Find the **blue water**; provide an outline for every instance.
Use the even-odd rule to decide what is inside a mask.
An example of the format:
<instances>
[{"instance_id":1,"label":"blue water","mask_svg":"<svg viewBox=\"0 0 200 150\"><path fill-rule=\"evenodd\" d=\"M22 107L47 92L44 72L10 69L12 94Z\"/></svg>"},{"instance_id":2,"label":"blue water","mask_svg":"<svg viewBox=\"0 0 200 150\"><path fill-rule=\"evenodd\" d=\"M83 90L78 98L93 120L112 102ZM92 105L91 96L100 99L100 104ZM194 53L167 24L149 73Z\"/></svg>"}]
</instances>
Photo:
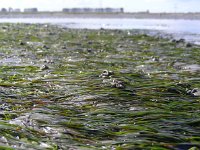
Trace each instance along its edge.
<instances>
[{"instance_id":1,"label":"blue water","mask_svg":"<svg viewBox=\"0 0 200 150\"><path fill-rule=\"evenodd\" d=\"M12 18L6 19L8 18L2 18L4 19L0 19L0 23L6 23L4 22L15 23L44 23L57 24L70 28L79 28L98 29L102 28L107 29L140 29L155 30L164 31L164 32L172 34L175 38L184 38L188 41L190 41L199 44L200 42L200 20L184 20L162 19L120 19L122 18L116 19L112 19L86 18L82 19L78 18Z\"/></svg>"}]
</instances>

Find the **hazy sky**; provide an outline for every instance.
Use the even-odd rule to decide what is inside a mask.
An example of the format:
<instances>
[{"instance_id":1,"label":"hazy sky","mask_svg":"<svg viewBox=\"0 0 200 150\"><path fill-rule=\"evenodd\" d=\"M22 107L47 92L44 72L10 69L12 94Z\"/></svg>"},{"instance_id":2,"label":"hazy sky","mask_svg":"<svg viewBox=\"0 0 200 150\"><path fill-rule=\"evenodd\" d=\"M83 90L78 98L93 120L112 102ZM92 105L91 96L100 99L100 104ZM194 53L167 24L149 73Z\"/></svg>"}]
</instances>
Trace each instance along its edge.
<instances>
[{"instance_id":1,"label":"hazy sky","mask_svg":"<svg viewBox=\"0 0 200 150\"><path fill-rule=\"evenodd\" d=\"M37 7L40 11L44 10L48 10L52 11L57 10L62 10L62 8L83 7L122 7L124 8L126 12L143 11L150 10L148 11L155 12L195 12L199 11L200 13L200 0L0 0L0 8L8 8L8 7L24 9L25 8Z\"/></svg>"}]
</instances>

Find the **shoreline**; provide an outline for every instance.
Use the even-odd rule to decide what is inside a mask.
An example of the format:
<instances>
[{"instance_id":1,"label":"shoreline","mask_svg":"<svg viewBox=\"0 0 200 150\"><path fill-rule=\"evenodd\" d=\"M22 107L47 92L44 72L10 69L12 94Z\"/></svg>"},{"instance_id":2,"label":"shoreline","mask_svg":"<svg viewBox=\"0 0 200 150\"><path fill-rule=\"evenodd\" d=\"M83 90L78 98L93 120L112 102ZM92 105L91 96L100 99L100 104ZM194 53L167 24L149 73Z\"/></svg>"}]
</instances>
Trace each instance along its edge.
<instances>
[{"instance_id":1,"label":"shoreline","mask_svg":"<svg viewBox=\"0 0 200 150\"><path fill-rule=\"evenodd\" d=\"M85 19L90 18L106 18L111 19L111 18L138 19L175 19L194 20L200 20L200 13L73 13L55 12L45 12L27 13L3 13L1 11L0 15L0 18L81 18Z\"/></svg>"}]
</instances>

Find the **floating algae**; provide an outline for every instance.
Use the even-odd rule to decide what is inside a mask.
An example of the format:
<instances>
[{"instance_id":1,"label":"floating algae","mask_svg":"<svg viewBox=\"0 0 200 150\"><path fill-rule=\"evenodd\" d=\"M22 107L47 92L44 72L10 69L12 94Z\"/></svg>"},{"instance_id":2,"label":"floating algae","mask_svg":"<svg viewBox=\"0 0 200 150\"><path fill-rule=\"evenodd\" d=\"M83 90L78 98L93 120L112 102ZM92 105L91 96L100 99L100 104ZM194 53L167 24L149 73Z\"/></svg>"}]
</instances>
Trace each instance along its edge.
<instances>
[{"instance_id":1,"label":"floating algae","mask_svg":"<svg viewBox=\"0 0 200 150\"><path fill-rule=\"evenodd\" d=\"M200 147L200 123L199 119L200 115L200 100L198 95L200 86L199 74L200 56L200 47L196 45L189 45L184 41L177 42L170 39L163 38L158 35L149 35L148 31L132 30L134 31L70 29L55 26L38 24L0 24L0 93L1 97L0 102L0 149L105 149L192 149Z\"/></svg>"}]
</instances>

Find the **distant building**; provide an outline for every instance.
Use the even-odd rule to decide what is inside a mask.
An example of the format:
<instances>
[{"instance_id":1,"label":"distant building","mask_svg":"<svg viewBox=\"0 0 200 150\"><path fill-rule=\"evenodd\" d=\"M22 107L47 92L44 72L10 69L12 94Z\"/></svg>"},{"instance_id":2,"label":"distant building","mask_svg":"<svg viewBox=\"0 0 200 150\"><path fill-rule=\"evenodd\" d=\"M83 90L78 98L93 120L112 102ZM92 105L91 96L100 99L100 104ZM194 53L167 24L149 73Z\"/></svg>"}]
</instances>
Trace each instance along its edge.
<instances>
[{"instance_id":1,"label":"distant building","mask_svg":"<svg viewBox=\"0 0 200 150\"><path fill-rule=\"evenodd\" d=\"M8 11L11 12L13 11L13 8L9 7Z\"/></svg>"},{"instance_id":2,"label":"distant building","mask_svg":"<svg viewBox=\"0 0 200 150\"><path fill-rule=\"evenodd\" d=\"M2 8L1 11L2 12L7 12L7 9L6 8Z\"/></svg>"},{"instance_id":3,"label":"distant building","mask_svg":"<svg viewBox=\"0 0 200 150\"><path fill-rule=\"evenodd\" d=\"M36 8L28 8L24 9L24 12L38 12L38 9Z\"/></svg>"},{"instance_id":4,"label":"distant building","mask_svg":"<svg viewBox=\"0 0 200 150\"><path fill-rule=\"evenodd\" d=\"M22 11L18 8L15 9L14 8L12 12L20 12Z\"/></svg>"},{"instance_id":5,"label":"distant building","mask_svg":"<svg viewBox=\"0 0 200 150\"><path fill-rule=\"evenodd\" d=\"M72 13L122 13L124 12L123 8L63 8L62 12L63 10L63 12Z\"/></svg>"},{"instance_id":6,"label":"distant building","mask_svg":"<svg viewBox=\"0 0 200 150\"><path fill-rule=\"evenodd\" d=\"M151 12L148 10L144 11L140 11L136 13L145 14L149 14Z\"/></svg>"},{"instance_id":7,"label":"distant building","mask_svg":"<svg viewBox=\"0 0 200 150\"><path fill-rule=\"evenodd\" d=\"M22 11L18 8L13 9L13 8L10 7L9 10L9 12L20 12Z\"/></svg>"}]
</instances>

